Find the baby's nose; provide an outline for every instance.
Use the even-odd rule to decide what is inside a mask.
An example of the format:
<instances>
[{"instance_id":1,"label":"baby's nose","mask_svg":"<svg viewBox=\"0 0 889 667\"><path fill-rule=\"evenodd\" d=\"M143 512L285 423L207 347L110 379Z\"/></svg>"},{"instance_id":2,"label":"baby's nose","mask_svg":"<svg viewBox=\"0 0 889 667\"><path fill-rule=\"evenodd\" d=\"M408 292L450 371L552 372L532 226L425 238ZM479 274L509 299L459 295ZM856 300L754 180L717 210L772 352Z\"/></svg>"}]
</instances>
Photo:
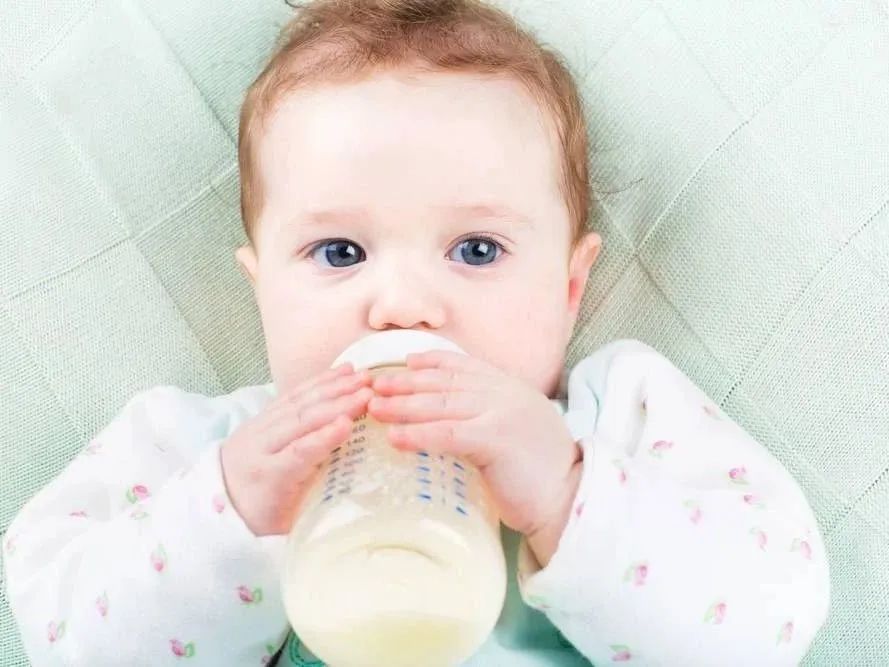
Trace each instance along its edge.
<instances>
[{"instance_id":1,"label":"baby's nose","mask_svg":"<svg viewBox=\"0 0 889 667\"><path fill-rule=\"evenodd\" d=\"M394 275L390 276L373 290L369 312L369 326L377 330L396 328L424 328L437 329L444 325L445 319L445 308L442 298L433 285L420 278Z\"/></svg>"}]
</instances>

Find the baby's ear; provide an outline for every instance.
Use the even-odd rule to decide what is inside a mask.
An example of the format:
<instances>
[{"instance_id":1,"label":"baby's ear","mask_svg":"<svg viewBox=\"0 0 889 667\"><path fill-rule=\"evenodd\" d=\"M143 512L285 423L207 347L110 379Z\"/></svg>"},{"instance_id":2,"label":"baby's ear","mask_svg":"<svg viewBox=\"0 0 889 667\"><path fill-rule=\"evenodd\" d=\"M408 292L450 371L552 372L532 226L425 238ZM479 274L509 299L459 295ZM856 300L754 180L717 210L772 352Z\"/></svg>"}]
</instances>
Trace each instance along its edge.
<instances>
[{"instance_id":1,"label":"baby's ear","mask_svg":"<svg viewBox=\"0 0 889 667\"><path fill-rule=\"evenodd\" d=\"M250 281L251 285L255 287L256 279L256 274L257 260L255 251L250 244L240 247L236 250L235 255L236 259L244 274Z\"/></svg>"},{"instance_id":2,"label":"baby's ear","mask_svg":"<svg viewBox=\"0 0 889 667\"><path fill-rule=\"evenodd\" d=\"M576 314L579 308L586 285L588 274L599 253L601 246L601 237L593 231L584 236L573 251L569 266L569 280L568 291L569 310Z\"/></svg>"}]
</instances>

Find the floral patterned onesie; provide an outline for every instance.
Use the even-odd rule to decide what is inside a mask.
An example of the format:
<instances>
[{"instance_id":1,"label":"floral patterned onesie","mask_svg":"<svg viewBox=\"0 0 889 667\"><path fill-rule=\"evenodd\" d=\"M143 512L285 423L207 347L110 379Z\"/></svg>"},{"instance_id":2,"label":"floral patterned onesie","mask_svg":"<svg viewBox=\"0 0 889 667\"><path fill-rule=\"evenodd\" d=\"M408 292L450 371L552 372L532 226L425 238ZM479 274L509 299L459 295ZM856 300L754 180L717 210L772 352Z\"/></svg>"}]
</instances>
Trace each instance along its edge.
<instances>
[{"instance_id":1,"label":"floral patterned onesie","mask_svg":"<svg viewBox=\"0 0 889 667\"><path fill-rule=\"evenodd\" d=\"M794 665L800 662L827 616L831 588L825 550L812 510L796 481L774 456L716 407L683 373L657 352L639 341L619 340L597 350L563 376L562 396L552 402L584 449L583 474L570 517L551 562L542 570L521 536L504 531L511 580L507 603L494 631L469 665L481 667L628 663L642 665ZM290 635L278 587L285 536L254 537L229 503L220 469L219 446L236 428L275 397L273 385L262 385L211 398L164 385L137 394L64 470L23 507L10 526L3 547L8 598L29 657L34 665L197 665L268 665ZM292 635L280 659L281 664L318 664Z\"/></svg>"}]
</instances>

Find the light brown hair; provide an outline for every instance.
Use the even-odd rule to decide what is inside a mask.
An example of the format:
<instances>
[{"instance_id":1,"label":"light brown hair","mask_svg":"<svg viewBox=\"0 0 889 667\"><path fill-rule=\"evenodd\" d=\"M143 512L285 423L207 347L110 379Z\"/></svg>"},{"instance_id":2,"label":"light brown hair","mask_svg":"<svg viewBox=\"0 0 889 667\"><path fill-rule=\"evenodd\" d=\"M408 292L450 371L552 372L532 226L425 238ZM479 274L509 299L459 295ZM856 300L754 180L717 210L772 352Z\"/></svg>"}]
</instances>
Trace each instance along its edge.
<instances>
[{"instance_id":1,"label":"light brown hair","mask_svg":"<svg viewBox=\"0 0 889 667\"><path fill-rule=\"evenodd\" d=\"M428 71L464 72L510 76L520 82L553 121L561 154L560 187L567 206L571 227L572 250L586 232L590 201L586 125L582 109L582 101L571 73L556 52L545 49L506 12L478 0L316 0L295 6L295 16L282 30L270 60L247 91L240 115L238 155L241 181L241 214L248 239L253 243L256 222L262 208L262 187L254 165L257 140L264 123L284 96L310 82L354 80L379 69L413 66Z\"/></svg>"}]
</instances>

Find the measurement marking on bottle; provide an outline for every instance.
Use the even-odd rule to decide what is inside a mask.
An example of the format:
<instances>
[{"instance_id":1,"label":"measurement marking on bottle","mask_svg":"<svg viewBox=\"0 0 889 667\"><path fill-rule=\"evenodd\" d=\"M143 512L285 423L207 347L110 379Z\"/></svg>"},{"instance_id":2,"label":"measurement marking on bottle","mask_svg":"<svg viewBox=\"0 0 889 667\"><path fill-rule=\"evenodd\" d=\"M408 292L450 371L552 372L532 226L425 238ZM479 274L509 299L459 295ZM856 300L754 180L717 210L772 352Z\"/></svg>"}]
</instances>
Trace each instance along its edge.
<instances>
[{"instance_id":1,"label":"measurement marking on bottle","mask_svg":"<svg viewBox=\"0 0 889 667\"><path fill-rule=\"evenodd\" d=\"M420 493L422 494L418 494L418 497L425 500L430 501L432 499L431 495L424 493Z\"/></svg>"},{"instance_id":2,"label":"measurement marking on bottle","mask_svg":"<svg viewBox=\"0 0 889 667\"><path fill-rule=\"evenodd\" d=\"M431 484L431 480L430 480L426 478L419 478L416 480L420 483L425 484Z\"/></svg>"},{"instance_id":3,"label":"measurement marking on bottle","mask_svg":"<svg viewBox=\"0 0 889 667\"><path fill-rule=\"evenodd\" d=\"M417 452L418 456L425 457L423 458L428 458L429 454L427 452L419 451L421 452Z\"/></svg>"},{"instance_id":4,"label":"measurement marking on bottle","mask_svg":"<svg viewBox=\"0 0 889 667\"><path fill-rule=\"evenodd\" d=\"M456 506L456 511L464 515L468 516L468 514L466 510L461 506Z\"/></svg>"},{"instance_id":5,"label":"measurement marking on bottle","mask_svg":"<svg viewBox=\"0 0 889 667\"><path fill-rule=\"evenodd\" d=\"M465 469L459 462L455 461L453 462L453 466L457 468L462 471L466 470Z\"/></svg>"},{"instance_id":6,"label":"measurement marking on bottle","mask_svg":"<svg viewBox=\"0 0 889 667\"><path fill-rule=\"evenodd\" d=\"M417 466L417 470L428 473L429 471L430 473L430 469L429 467L424 465L425 466Z\"/></svg>"},{"instance_id":7,"label":"measurement marking on bottle","mask_svg":"<svg viewBox=\"0 0 889 667\"><path fill-rule=\"evenodd\" d=\"M458 477L454 477L454 482L462 486L465 486L465 482L460 478Z\"/></svg>"}]
</instances>

